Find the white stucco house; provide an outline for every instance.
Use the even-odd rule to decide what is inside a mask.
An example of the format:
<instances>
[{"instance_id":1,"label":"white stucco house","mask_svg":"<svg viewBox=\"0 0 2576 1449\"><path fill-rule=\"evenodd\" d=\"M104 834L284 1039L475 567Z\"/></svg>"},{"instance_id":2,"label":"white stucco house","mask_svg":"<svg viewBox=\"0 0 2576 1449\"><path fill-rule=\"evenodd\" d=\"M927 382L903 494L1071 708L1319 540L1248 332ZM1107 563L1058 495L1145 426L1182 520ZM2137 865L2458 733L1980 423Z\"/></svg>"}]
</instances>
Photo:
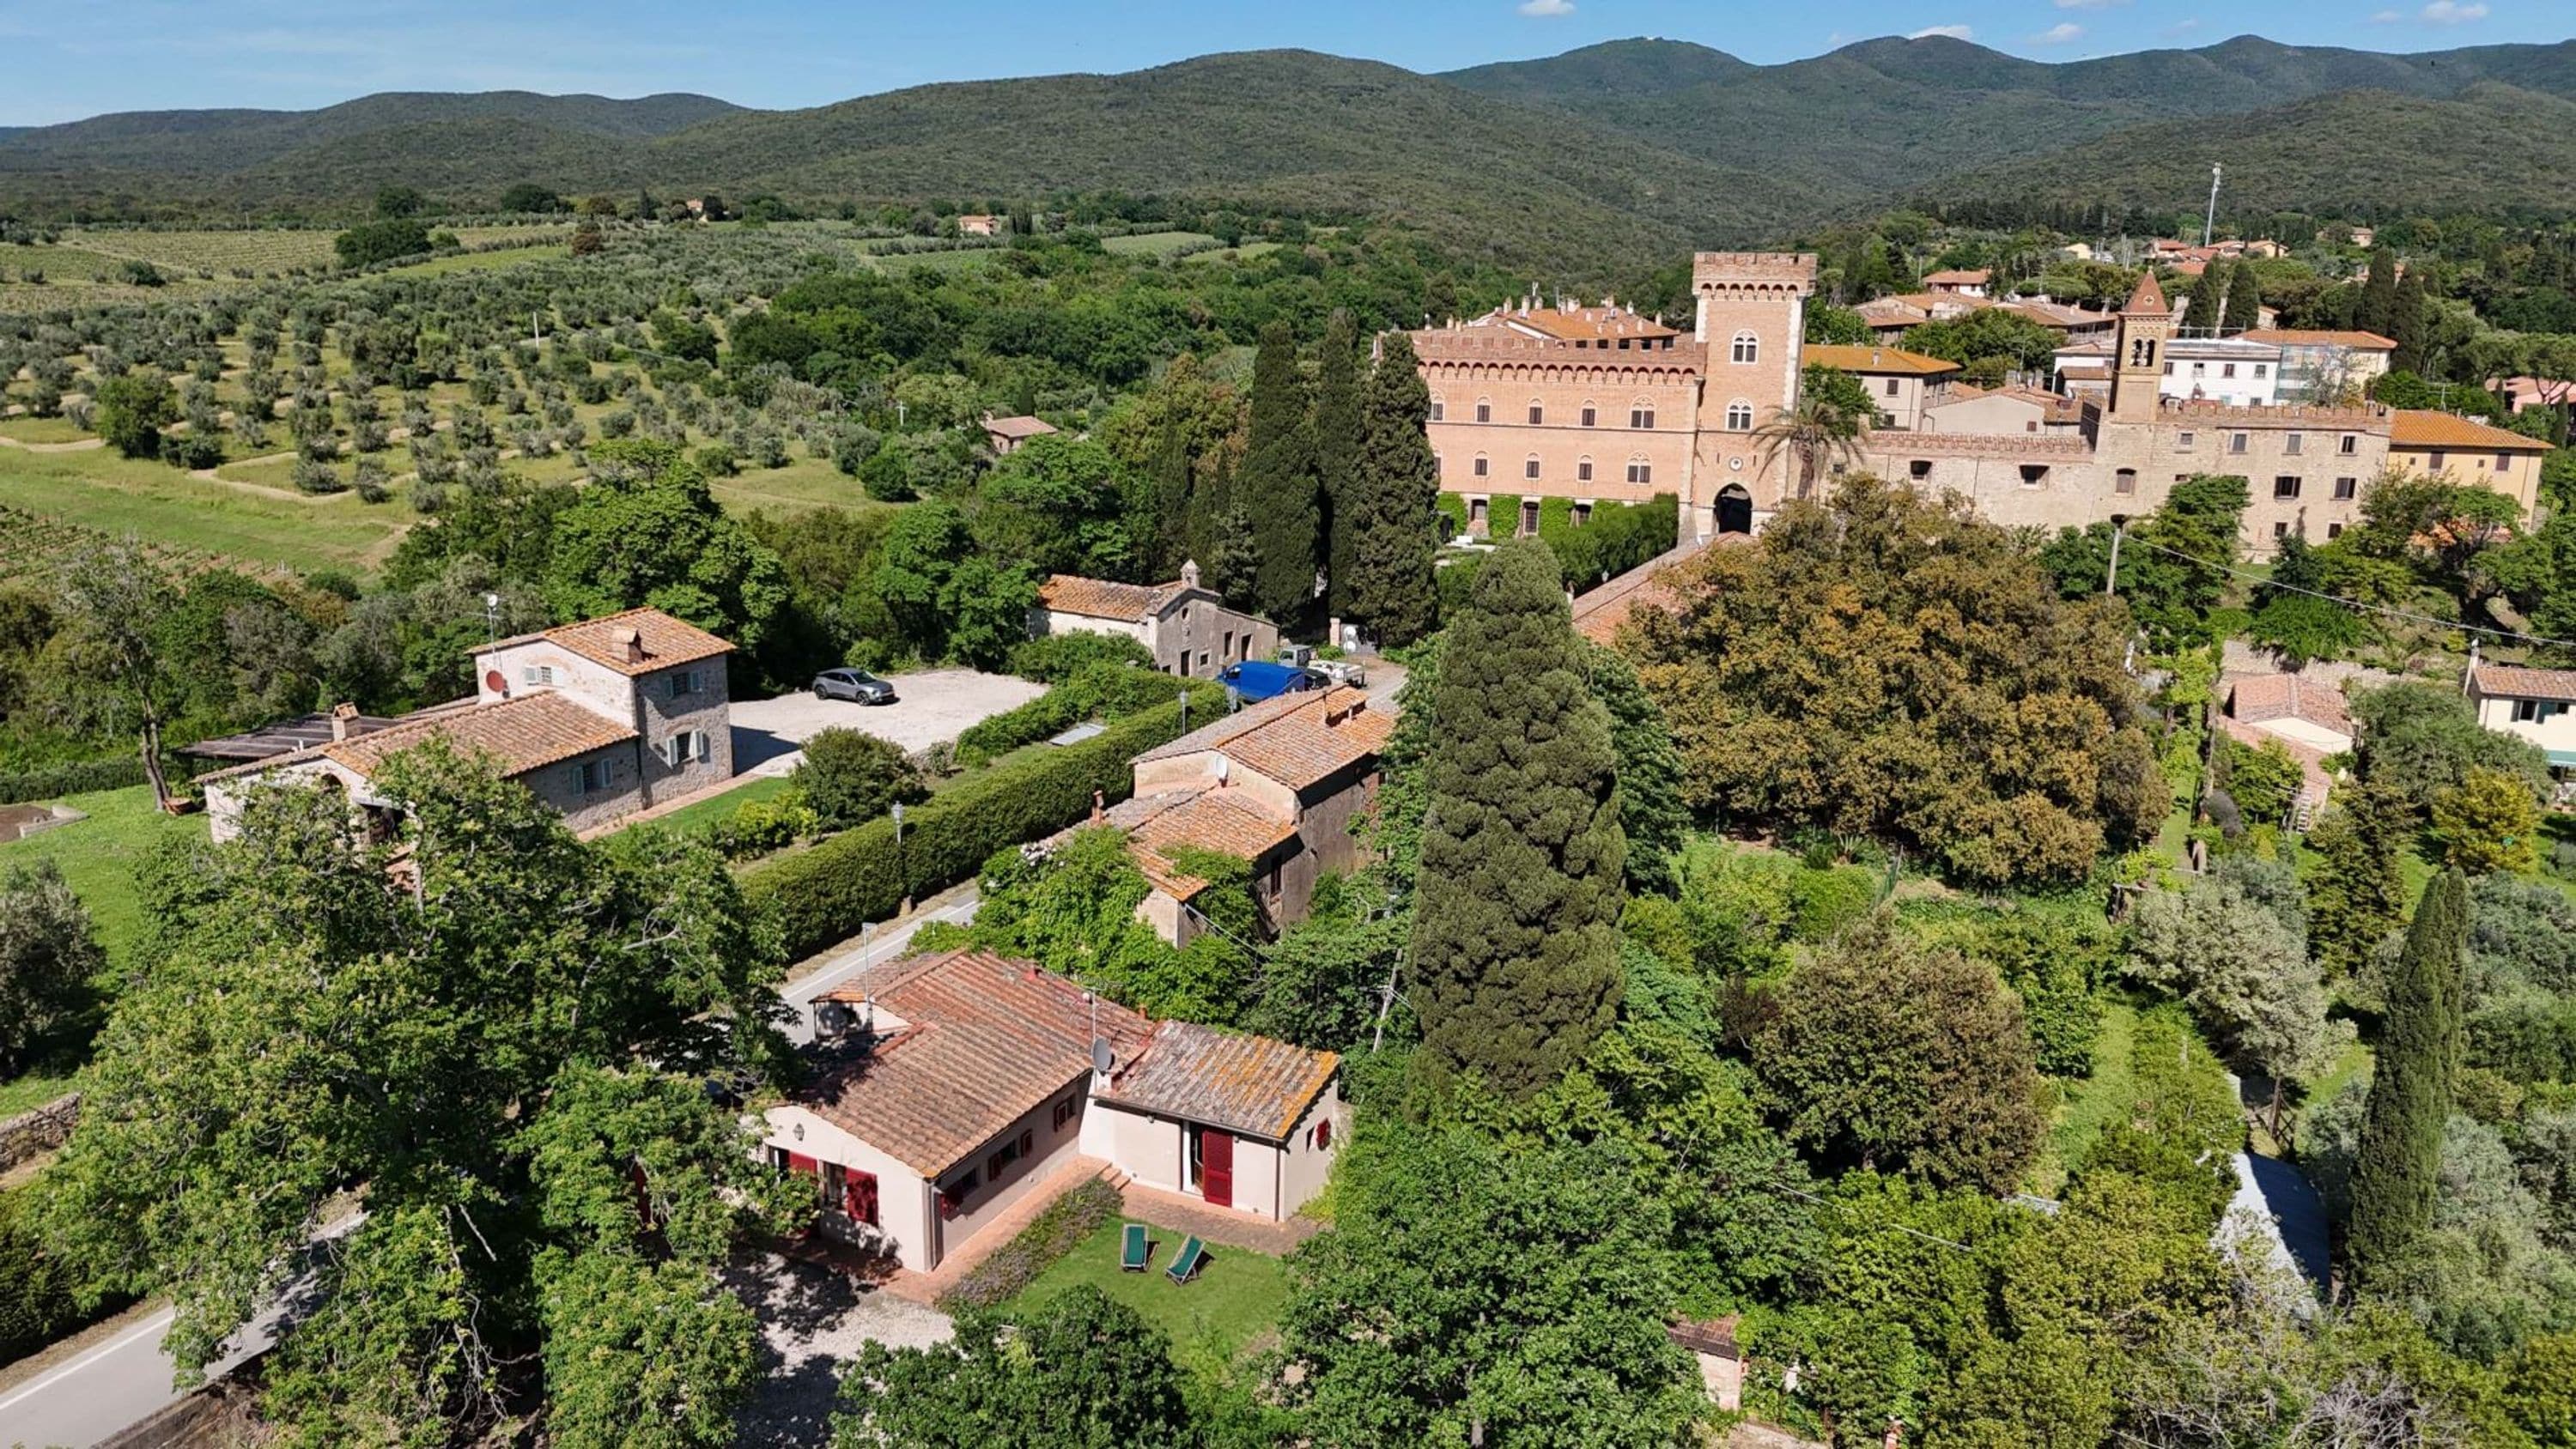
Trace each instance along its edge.
<instances>
[{"instance_id":1,"label":"white stucco house","mask_svg":"<svg viewBox=\"0 0 2576 1449\"><path fill-rule=\"evenodd\" d=\"M2484 728L2525 738L2542 749L2553 772L2576 769L2576 670L2556 670L2482 664L2469 674L2468 695Z\"/></svg>"},{"instance_id":2,"label":"white stucco house","mask_svg":"<svg viewBox=\"0 0 2576 1449\"><path fill-rule=\"evenodd\" d=\"M1180 1021L1155 1021L1087 992L1077 981L981 950L955 950L879 964L821 998L829 1030L816 1045L818 1069L807 1084L765 1112L764 1149L774 1164L815 1180L823 1208L819 1230L923 1272L934 1268L1078 1156L1101 1160L1136 1182L1260 1219L1285 1219L1321 1190L1349 1123L1336 1054Z\"/></svg>"}]
</instances>

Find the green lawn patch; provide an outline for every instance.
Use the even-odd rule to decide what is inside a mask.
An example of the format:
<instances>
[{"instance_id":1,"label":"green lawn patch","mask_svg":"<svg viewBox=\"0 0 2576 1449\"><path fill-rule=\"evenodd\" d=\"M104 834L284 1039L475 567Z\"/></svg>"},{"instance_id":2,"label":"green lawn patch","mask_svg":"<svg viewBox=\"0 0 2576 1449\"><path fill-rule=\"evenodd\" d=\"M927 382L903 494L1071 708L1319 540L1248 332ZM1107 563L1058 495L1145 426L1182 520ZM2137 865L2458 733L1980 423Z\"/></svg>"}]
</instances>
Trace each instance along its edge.
<instances>
[{"instance_id":1,"label":"green lawn patch","mask_svg":"<svg viewBox=\"0 0 2576 1449\"><path fill-rule=\"evenodd\" d=\"M652 827L665 829L684 834L704 834L745 804L774 798L787 792L791 782L784 776L760 778L682 808L648 823Z\"/></svg>"},{"instance_id":2,"label":"green lawn patch","mask_svg":"<svg viewBox=\"0 0 2576 1449\"><path fill-rule=\"evenodd\" d=\"M39 859L52 859L90 913L111 960L120 966L141 940L145 924L135 873L153 846L162 839L208 829L203 815L169 816L157 810L147 785L67 797L58 802L85 813L88 818L0 845L0 869Z\"/></svg>"},{"instance_id":3,"label":"green lawn patch","mask_svg":"<svg viewBox=\"0 0 2576 1449\"><path fill-rule=\"evenodd\" d=\"M20 416L0 421L0 435L23 442L39 444L52 444L78 441L91 436L65 418Z\"/></svg>"},{"instance_id":4,"label":"green lawn patch","mask_svg":"<svg viewBox=\"0 0 2576 1449\"><path fill-rule=\"evenodd\" d=\"M6 1082L0 1082L0 1121L49 1103L72 1089L72 1078L68 1075L31 1074Z\"/></svg>"},{"instance_id":5,"label":"green lawn patch","mask_svg":"<svg viewBox=\"0 0 2576 1449\"><path fill-rule=\"evenodd\" d=\"M1111 237L1103 240L1103 249L1113 254L1138 254L1164 256L1195 246L1207 246L1218 239L1207 234L1185 231L1167 231Z\"/></svg>"},{"instance_id":6,"label":"green lawn patch","mask_svg":"<svg viewBox=\"0 0 2576 1449\"><path fill-rule=\"evenodd\" d=\"M281 566L302 572L331 567L369 574L415 516L407 507L367 504L348 493L316 501L266 496L206 481L158 461L125 459L107 449L47 454L0 448L0 503L47 518L190 553L223 555L246 567Z\"/></svg>"},{"instance_id":7,"label":"green lawn patch","mask_svg":"<svg viewBox=\"0 0 2576 1449\"><path fill-rule=\"evenodd\" d=\"M1088 1285L1133 1308L1172 1339L1176 1361L1195 1372L1224 1376L1259 1337L1275 1330L1287 1298L1287 1277L1280 1260L1243 1249L1211 1244L1207 1266L1191 1284L1175 1286L1164 1273L1187 1235L1157 1226L1151 1231L1156 1244L1148 1269L1138 1273L1125 1272L1119 1266L1123 1218L1111 1218L1004 1303L1010 1309L1030 1307L1068 1288Z\"/></svg>"},{"instance_id":8,"label":"green lawn patch","mask_svg":"<svg viewBox=\"0 0 2576 1449\"><path fill-rule=\"evenodd\" d=\"M2091 1072L2086 1078L2059 1082L2060 1098L2040 1157L2031 1170L2031 1190L2041 1196L2055 1196L2063 1187L2073 1164L2082 1161L2116 1115L2130 1109L2135 1097L2132 1051L2137 1012L2126 1002L2107 1002L2094 1048Z\"/></svg>"},{"instance_id":9,"label":"green lawn patch","mask_svg":"<svg viewBox=\"0 0 2576 1449\"><path fill-rule=\"evenodd\" d=\"M495 270L543 259L569 257L570 251L568 245L533 245L485 252L451 254L428 261L390 269L384 275L412 277L436 276L450 273Z\"/></svg>"}]
</instances>

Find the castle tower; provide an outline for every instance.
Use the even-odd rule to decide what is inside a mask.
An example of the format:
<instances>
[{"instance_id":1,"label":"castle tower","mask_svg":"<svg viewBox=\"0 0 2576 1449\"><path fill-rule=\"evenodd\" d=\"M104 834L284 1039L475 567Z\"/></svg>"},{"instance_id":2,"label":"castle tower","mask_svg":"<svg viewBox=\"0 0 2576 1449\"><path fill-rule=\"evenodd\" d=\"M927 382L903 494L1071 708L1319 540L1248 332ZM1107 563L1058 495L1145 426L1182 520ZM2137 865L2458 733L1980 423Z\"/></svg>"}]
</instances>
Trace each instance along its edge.
<instances>
[{"instance_id":1,"label":"castle tower","mask_svg":"<svg viewBox=\"0 0 2576 1449\"><path fill-rule=\"evenodd\" d=\"M2144 272L2119 317L2115 333L2114 371L2110 415L2121 422L2152 422L2158 414L2161 382L2165 366L2164 354L2172 329L2172 311L2151 270Z\"/></svg>"},{"instance_id":2,"label":"castle tower","mask_svg":"<svg viewBox=\"0 0 2576 1449\"><path fill-rule=\"evenodd\" d=\"M1701 533L1747 531L1779 506L1795 463L1784 455L1765 461L1750 431L1795 404L1802 359L1805 302L1817 288L1818 264L1815 254L1719 252L1694 256L1695 338L1706 358L1691 477L1684 491L1685 526Z\"/></svg>"}]
</instances>

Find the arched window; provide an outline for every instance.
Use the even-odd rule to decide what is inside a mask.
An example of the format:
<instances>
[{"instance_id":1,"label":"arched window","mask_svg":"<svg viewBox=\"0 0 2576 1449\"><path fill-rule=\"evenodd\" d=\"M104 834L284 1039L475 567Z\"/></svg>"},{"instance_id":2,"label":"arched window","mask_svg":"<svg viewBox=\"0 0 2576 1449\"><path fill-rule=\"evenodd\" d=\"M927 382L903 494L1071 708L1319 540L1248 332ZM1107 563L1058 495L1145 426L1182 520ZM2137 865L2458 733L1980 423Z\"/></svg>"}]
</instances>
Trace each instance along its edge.
<instances>
[{"instance_id":1,"label":"arched window","mask_svg":"<svg viewBox=\"0 0 2576 1449\"><path fill-rule=\"evenodd\" d=\"M1527 406L1526 415L1528 425L1542 425L1544 421L1544 408L1542 402L1537 399L1531 399Z\"/></svg>"},{"instance_id":2,"label":"arched window","mask_svg":"<svg viewBox=\"0 0 2576 1449\"><path fill-rule=\"evenodd\" d=\"M1474 420L1479 423L1485 423L1490 422L1492 412L1490 399L1480 397L1476 401L1474 408Z\"/></svg>"},{"instance_id":3,"label":"arched window","mask_svg":"<svg viewBox=\"0 0 2576 1449\"><path fill-rule=\"evenodd\" d=\"M1651 399L1638 399L1632 403L1629 418L1629 428L1641 430L1652 430L1656 424L1656 416L1654 404Z\"/></svg>"},{"instance_id":4,"label":"arched window","mask_svg":"<svg viewBox=\"0 0 2576 1449\"><path fill-rule=\"evenodd\" d=\"M1434 422L1443 421L1445 417L1445 401L1441 394L1432 393L1429 400L1429 420Z\"/></svg>"},{"instance_id":5,"label":"arched window","mask_svg":"<svg viewBox=\"0 0 2576 1449\"><path fill-rule=\"evenodd\" d=\"M1753 409L1748 400L1736 399L1729 403L1725 412L1725 430L1736 432L1749 432L1753 426Z\"/></svg>"},{"instance_id":6,"label":"arched window","mask_svg":"<svg viewBox=\"0 0 2576 1449\"><path fill-rule=\"evenodd\" d=\"M1524 480L1535 481L1541 479L1541 459L1534 454L1525 457L1524 474Z\"/></svg>"},{"instance_id":7,"label":"arched window","mask_svg":"<svg viewBox=\"0 0 2576 1449\"><path fill-rule=\"evenodd\" d=\"M1590 428L1597 425L1597 404L1592 399L1585 399L1581 406L1579 414L1579 422L1581 427Z\"/></svg>"},{"instance_id":8,"label":"arched window","mask_svg":"<svg viewBox=\"0 0 2576 1449\"><path fill-rule=\"evenodd\" d=\"M1737 331L1732 340L1730 358L1734 364L1751 364L1758 361L1759 347L1758 337L1753 331Z\"/></svg>"},{"instance_id":9,"label":"arched window","mask_svg":"<svg viewBox=\"0 0 2576 1449\"><path fill-rule=\"evenodd\" d=\"M1652 483L1651 465L1643 456L1632 456L1626 464L1626 481L1633 485L1647 485Z\"/></svg>"},{"instance_id":10,"label":"arched window","mask_svg":"<svg viewBox=\"0 0 2576 1449\"><path fill-rule=\"evenodd\" d=\"M1591 482L1594 477L1594 463L1592 458L1587 455L1579 458L1577 464L1577 481L1584 482Z\"/></svg>"},{"instance_id":11,"label":"arched window","mask_svg":"<svg viewBox=\"0 0 2576 1449\"><path fill-rule=\"evenodd\" d=\"M1472 461L1472 477L1481 478L1489 476L1489 459L1483 455L1477 455Z\"/></svg>"}]
</instances>

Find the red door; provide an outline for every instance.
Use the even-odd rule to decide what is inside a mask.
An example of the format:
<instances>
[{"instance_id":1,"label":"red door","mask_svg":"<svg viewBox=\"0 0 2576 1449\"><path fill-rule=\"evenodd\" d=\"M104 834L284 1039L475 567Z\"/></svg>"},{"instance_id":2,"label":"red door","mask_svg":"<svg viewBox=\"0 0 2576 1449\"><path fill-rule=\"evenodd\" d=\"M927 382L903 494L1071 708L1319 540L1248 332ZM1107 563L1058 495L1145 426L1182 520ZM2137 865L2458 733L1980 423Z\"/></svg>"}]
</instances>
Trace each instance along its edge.
<instances>
[{"instance_id":1,"label":"red door","mask_svg":"<svg viewBox=\"0 0 2576 1449\"><path fill-rule=\"evenodd\" d=\"M1204 1200L1213 1206L1231 1206L1233 1139L1230 1134L1211 1128L1202 1128L1201 1184Z\"/></svg>"}]
</instances>

